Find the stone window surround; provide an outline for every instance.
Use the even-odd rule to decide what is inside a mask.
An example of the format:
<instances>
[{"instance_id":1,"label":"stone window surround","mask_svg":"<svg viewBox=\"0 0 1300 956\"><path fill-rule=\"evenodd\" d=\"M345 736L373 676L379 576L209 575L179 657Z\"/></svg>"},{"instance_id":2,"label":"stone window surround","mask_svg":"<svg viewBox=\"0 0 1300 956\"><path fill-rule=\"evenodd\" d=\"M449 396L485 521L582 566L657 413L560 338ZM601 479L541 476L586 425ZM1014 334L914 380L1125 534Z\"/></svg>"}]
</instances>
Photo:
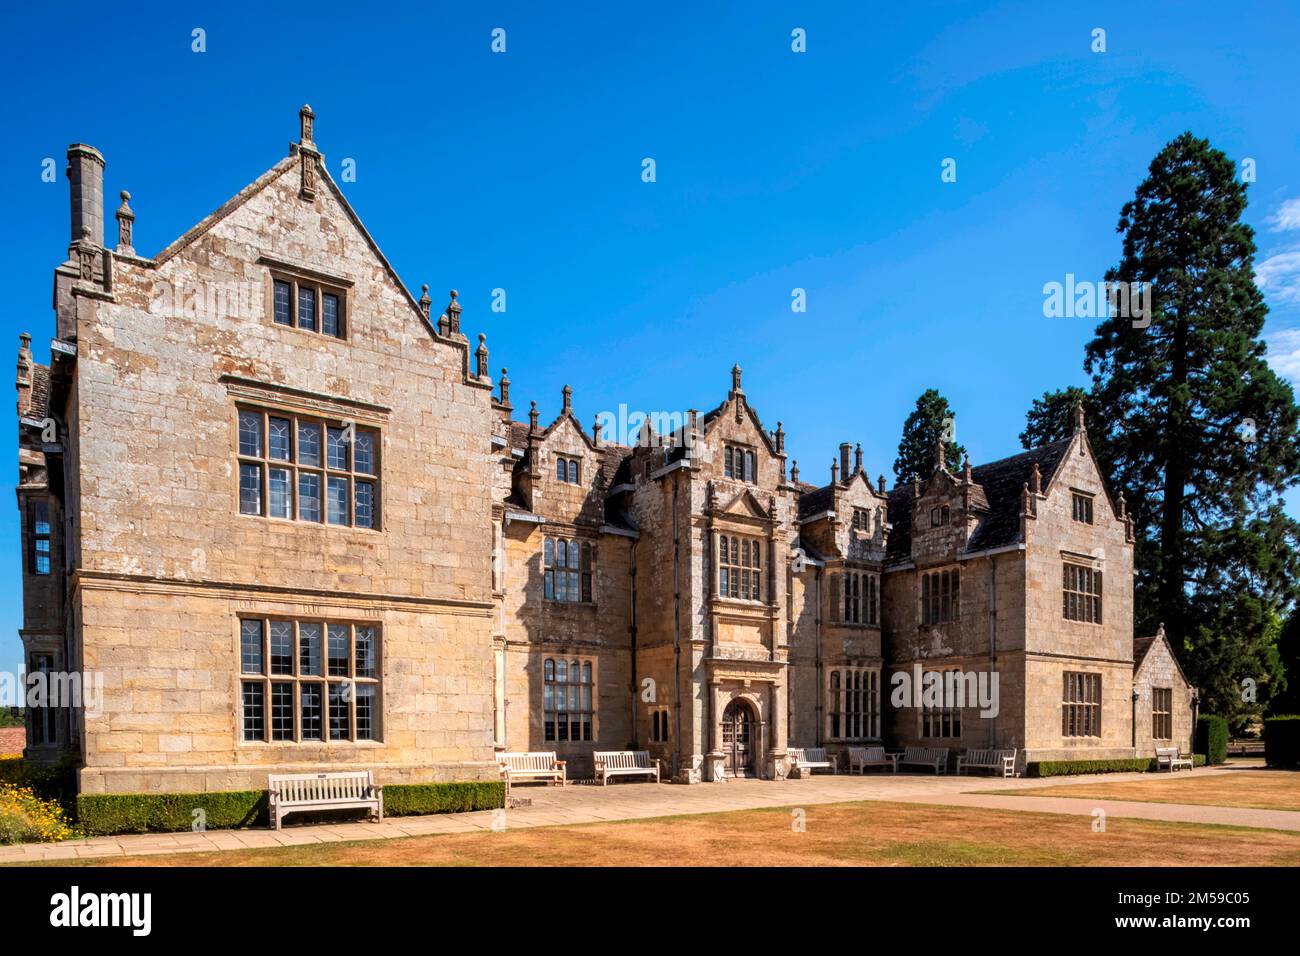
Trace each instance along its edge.
<instances>
[{"instance_id":1,"label":"stone window surround","mask_svg":"<svg viewBox=\"0 0 1300 956\"><path fill-rule=\"evenodd\" d=\"M41 496L29 496L27 500L28 574L44 577L52 574L53 564L54 530L53 510L50 498ZM40 520L37 513L44 508L44 523L46 530L42 533L37 530ZM45 549L41 551L40 542L45 542ZM41 558L44 558L44 570L41 569Z\"/></svg>"},{"instance_id":2,"label":"stone window surround","mask_svg":"<svg viewBox=\"0 0 1300 956\"><path fill-rule=\"evenodd\" d=\"M51 751L60 749L63 743L60 728L62 722L59 718L61 708L47 706L26 708L27 748L32 750ZM57 674L60 669L60 652L53 648L47 649L39 649L33 648L27 656L27 675L42 672L49 674ZM36 728L38 718L44 718L45 730L37 740ZM41 658L48 658L48 664L42 665Z\"/></svg>"},{"instance_id":3,"label":"stone window surround","mask_svg":"<svg viewBox=\"0 0 1300 956\"><path fill-rule=\"evenodd\" d=\"M881 739L881 665L853 665L829 665L826 670L824 691L825 707L825 736L828 741L864 741ZM856 717L862 721L866 733L857 735L836 734L836 717L841 718L841 731L848 728L847 720ZM860 686L854 688L855 677Z\"/></svg>"},{"instance_id":4,"label":"stone window surround","mask_svg":"<svg viewBox=\"0 0 1300 956\"><path fill-rule=\"evenodd\" d=\"M599 675L597 657L583 654L547 653L543 660L538 707L541 712L543 740L547 744L562 748L568 745L587 745L600 740L598 697ZM575 740L569 732L564 740L559 740L559 714L575 715L565 721L571 730L575 722L586 735ZM566 707L562 710L557 707L546 708L546 694L549 689L553 695L556 688L564 688ZM581 679L577 681L568 678L575 666L581 669L580 676L589 671L591 680ZM569 688L577 688L577 709L568 708ZM547 714L555 715L555 725L550 737L546 736ZM566 664L566 681L559 681L556 662ZM581 695L585 688L589 695L585 706ZM553 676L548 678L548 663Z\"/></svg>"},{"instance_id":5,"label":"stone window surround","mask_svg":"<svg viewBox=\"0 0 1300 956\"><path fill-rule=\"evenodd\" d=\"M918 607L918 619L923 627L930 627L956 623L960 620L961 571L959 566L955 564L928 568L918 573L917 589ZM942 585L945 580L949 582L950 616L944 618Z\"/></svg>"},{"instance_id":6,"label":"stone window surround","mask_svg":"<svg viewBox=\"0 0 1300 956\"><path fill-rule=\"evenodd\" d=\"M261 255L256 262L268 269L264 305L267 321L276 328L289 329L322 339L347 342L351 337L352 280L324 273ZM298 288L315 288L316 310L315 329L301 328L298 324ZM275 322L275 281L288 282L290 286L291 325ZM323 332L323 297L326 292L339 297L339 335L330 335Z\"/></svg>"},{"instance_id":7,"label":"stone window surround","mask_svg":"<svg viewBox=\"0 0 1300 956\"><path fill-rule=\"evenodd\" d=\"M1080 624L1101 627L1104 622L1105 605L1104 596L1104 562L1098 557L1061 550L1062 566L1061 584L1062 602L1062 620L1074 624ZM1073 589L1067 588L1070 576L1070 568L1077 568L1075 580L1080 584L1080 588ZM1078 595L1076 616L1070 616L1070 594ZM1084 613L1081 601L1095 599L1095 610L1091 607ZM1079 577L1080 572L1089 572L1091 576L1085 580ZM1095 590L1082 590L1083 587L1091 587L1095 580Z\"/></svg>"},{"instance_id":8,"label":"stone window surround","mask_svg":"<svg viewBox=\"0 0 1300 956\"><path fill-rule=\"evenodd\" d=\"M660 744L669 742L671 738L671 731L669 722L670 710L669 706L656 706L649 710L650 721L649 742Z\"/></svg>"},{"instance_id":9,"label":"stone window surround","mask_svg":"<svg viewBox=\"0 0 1300 956\"><path fill-rule=\"evenodd\" d=\"M917 709L917 732L919 737L927 739L943 739L958 740L962 737L963 707L930 707L922 706ZM942 687L948 688L948 673L961 673L957 668L941 672Z\"/></svg>"},{"instance_id":10,"label":"stone window surround","mask_svg":"<svg viewBox=\"0 0 1300 956\"><path fill-rule=\"evenodd\" d=\"M250 401L237 397L232 412L233 451L236 464L234 471L236 515L241 518L282 522L343 530L378 533L383 530L383 430L369 422L363 423L351 416L310 409L302 410L287 404ZM348 467L342 470L328 466L328 428L346 428L348 422L373 434L374 474L356 472L355 441L348 442ZM271 468L284 468L290 471L290 517L269 515L269 473ZM260 465L261 471L260 514L242 511L240 498L241 464ZM321 516L319 521L299 518L300 490L298 474L301 469L319 475L318 501ZM262 454L256 457L243 454L240 445L240 416L244 411L262 415ZM328 522L328 477L347 477L349 493L347 523ZM299 420L321 425L319 457L320 464L303 466L299 460ZM291 451L289 460L270 459L269 417L286 418L291 422ZM370 526L356 524L356 482L358 478L373 485Z\"/></svg>"},{"instance_id":11,"label":"stone window surround","mask_svg":"<svg viewBox=\"0 0 1300 956\"><path fill-rule=\"evenodd\" d=\"M750 446L736 444L728 441L724 446L724 461L723 476L730 480L743 482L747 484L757 484L757 476L758 466L756 450Z\"/></svg>"},{"instance_id":12,"label":"stone window surround","mask_svg":"<svg viewBox=\"0 0 1300 956\"><path fill-rule=\"evenodd\" d=\"M236 616L234 634L236 660L235 737L237 748L258 748L279 746L312 747L344 745L366 747L382 745L383 741L383 637L381 624L374 620L358 620L271 613L241 613ZM348 738L330 738L329 733L329 686L346 684L374 686L372 725L372 737L357 738L356 694L348 695L350 733ZM271 684L293 683L293 733L290 739L272 740ZM271 621L292 623L292 674L271 674ZM302 739L302 709L300 689L303 684L321 684L321 739ZM244 686L248 683L262 683L262 740L244 739ZM302 624L320 624L320 675L301 674L300 628ZM330 626L346 626L348 630L348 675L329 675L328 646ZM243 664L243 625L244 621L258 621L261 625L261 673L246 673ZM374 630L374 677L357 676L356 630L360 627Z\"/></svg>"},{"instance_id":13,"label":"stone window surround","mask_svg":"<svg viewBox=\"0 0 1300 956\"><path fill-rule=\"evenodd\" d=\"M1099 739L1102 735L1101 725L1102 711L1102 674L1094 672L1082 672L1064 671L1063 676L1062 719L1062 737L1066 739Z\"/></svg>"},{"instance_id":14,"label":"stone window surround","mask_svg":"<svg viewBox=\"0 0 1300 956\"><path fill-rule=\"evenodd\" d=\"M1096 494L1077 488L1071 488L1072 519L1077 522L1090 525L1094 524L1095 520L1094 506Z\"/></svg>"},{"instance_id":15,"label":"stone window surround","mask_svg":"<svg viewBox=\"0 0 1300 956\"><path fill-rule=\"evenodd\" d=\"M543 577L543 600L549 605L596 607L598 601L596 593L598 553L597 539L584 536L578 533L576 529L567 530L555 525L552 530L543 536L541 557ZM547 574L559 573L556 555L557 545L561 541L567 542L566 552L576 546L580 555L577 567L572 567L567 559L563 566L565 573L572 572L578 576L578 600L562 599L555 596L556 592L553 582L547 595ZM552 554L551 563L547 563L547 550Z\"/></svg>"},{"instance_id":16,"label":"stone window surround","mask_svg":"<svg viewBox=\"0 0 1300 956\"><path fill-rule=\"evenodd\" d=\"M844 626L877 630L881 626L880 611L880 574L876 571L847 567L838 574L840 592L836 601L836 615L831 616L831 621ZM855 596L849 589L856 580L859 592ZM857 620L853 618L851 612L856 607L858 614Z\"/></svg>"},{"instance_id":17,"label":"stone window surround","mask_svg":"<svg viewBox=\"0 0 1300 956\"><path fill-rule=\"evenodd\" d=\"M1158 740L1173 740L1173 688L1166 688L1152 687L1152 738Z\"/></svg>"},{"instance_id":18,"label":"stone window surround","mask_svg":"<svg viewBox=\"0 0 1300 956\"><path fill-rule=\"evenodd\" d=\"M580 485L582 480L582 463L580 458L569 455L557 454L554 456L556 464L555 480L567 484ZM561 478L559 473L561 464L565 471L565 477Z\"/></svg>"},{"instance_id":19,"label":"stone window surround","mask_svg":"<svg viewBox=\"0 0 1300 956\"><path fill-rule=\"evenodd\" d=\"M715 569L710 593L714 600L733 603L742 606L753 607L766 605L765 594L770 598L771 587L767 577L770 564L763 552L767 537L756 534L754 528L741 529L716 527L711 531L713 565ZM745 595L741 595L740 581L745 580L738 572L744 571L756 575L757 579L753 586L757 591L757 597L748 597L748 587ZM748 564L741 565L745 553L742 548L739 558L731 554L733 544L738 546L743 538L751 550ZM728 586L726 595L722 593L724 569L727 573ZM727 541L727 561L722 561L723 538Z\"/></svg>"}]
</instances>

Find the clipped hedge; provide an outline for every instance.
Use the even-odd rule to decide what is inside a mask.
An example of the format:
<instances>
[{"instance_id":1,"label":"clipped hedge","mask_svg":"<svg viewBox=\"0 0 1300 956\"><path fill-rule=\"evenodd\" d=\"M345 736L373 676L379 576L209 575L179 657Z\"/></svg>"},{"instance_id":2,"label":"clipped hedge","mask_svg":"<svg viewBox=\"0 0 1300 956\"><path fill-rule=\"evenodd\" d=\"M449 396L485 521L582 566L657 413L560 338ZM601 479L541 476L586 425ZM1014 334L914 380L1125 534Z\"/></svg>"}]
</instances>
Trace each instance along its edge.
<instances>
[{"instance_id":1,"label":"clipped hedge","mask_svg":"<svg viewBox=\"0 0 1300 956\"><path fill-rule=\"evenodd\" d=\"M1265 761L1269 767L1300 767L1300 715L1280 715L1265 719L1264 726Z\"/></svg>"},{"instance_id":2,"label":"clipped hedge","mask_svg":"<svg viewBox=\"0 0 1300 956\"><path fill-rule=\"evenodd\" d=\"M1046 777L1118 772L1144 772L1154 767L1154 758L1119 758L1107 759L1037 761L1026 763L1026 777Z\"/></svg>"},{"instance_id":3,"label":"clipped hedge","mask_svg":"<svg viewBox=\"0 0 1300 956\"><path fill-rule=\"evenodd\" d=\"M1045 761L1029 762L1026 766L1026 777L1049 777L1119 772L1157 772L1157 762L1154 757L1148 758L1136 758ZM1193 765L1197 767L1205 766L1205 755L1193 754Z\"/></svg>"},{"instance_id":4,"label":"clipped hedge","mask_svg":"<svg viewBox=\"0 0 1300 956\"><path fill-rule=\"evenodd\" d=\"M385 816L400 816L464 812L505 807L505 784L499 781L483 782L408 784L385 785L383 789Z\"/></svg>"},{"instance_id":5,"label":"clipped hedge","mask_svg":"<svg viewBox=\"0 0 1300 956\"><path fill-rule=\"evenodd\" d=\"M269 824L269 815L265 790L194 793L146 794L84 794L76 800L79 825L89 836L135 833L189 831L200 818L204 829L227 829ZM460 783L394 784L383 786L385 816L397 816L461 812L504 807L505 790L503 782L464 782ZM304 814L291 818L305 821L311 818ZM202 817L195 817L198 810L204 811Z\"/></svg>"},{"instance_id":6,"label":"clipped hedge","mask_svg":"<svg viewBox=\"0 0 1300 956\"><path fill-rule=\"evenodd\" d=\"M1212 765L1226 763L1229 738L1229 730L1227 722L1224 718L1216 715L1200 715L1197 723L1194 752L1206 755L1206 762Z\"/></svg>"},{"instance_id":7,"label":"clipped hedge","mask_svg":"<svg viewBox=\"0 0 1300 956\"><path fill-rule=\"evenodd\" d=\"M78 823L88 836L134 833L187 831L193 829L196 821L202 819L203 829L222 829L244 827L268 821L265 791L229 791L198 793L132 794L83 794L77 799ZM195 815L197 810L203 811L202 818Z\"/></svg>"}]
</instances>

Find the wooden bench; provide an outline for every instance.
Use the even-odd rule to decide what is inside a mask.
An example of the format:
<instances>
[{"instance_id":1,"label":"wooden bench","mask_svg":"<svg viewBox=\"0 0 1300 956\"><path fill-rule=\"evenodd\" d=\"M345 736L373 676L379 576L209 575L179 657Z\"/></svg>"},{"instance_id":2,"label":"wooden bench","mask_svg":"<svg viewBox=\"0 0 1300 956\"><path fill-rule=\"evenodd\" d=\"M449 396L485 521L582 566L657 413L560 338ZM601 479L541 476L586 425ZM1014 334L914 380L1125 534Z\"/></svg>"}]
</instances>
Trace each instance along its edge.
<instances>
[{"instance_id":1,"label":"wooden bench","mask_svg":"<svg viewBox=\"0 0 1300 956\"><path fill-rule=\"evenodd\" d=\"M556 759L556 752L505 752L497 754L498 764L509 793L513 783L530 781L557 782L563 787L567 785L565 761Z\"/></svg>"},{"instance_id":2,"label":"wooden bench","mask_svg":"<svg viewBox=\"0 0 1300 956\"><path fill-rule=\"evenodd\" d=\"M268 775L268 792L271 822L276 830L280 830L284 818L290 813L351 808L369 808L379 823L383 821L383 802L382 787L375 786L372 771L360 771L294 775Z\"/></svg>"},{"instance_id":3,"label":"wooden bench","mask_svg":"<svg viewBox=\"0 0 1300 956\"><path fill-rule=\"evenodd\" d=\"M949 748L906 747L903 756L899 761L900 766L914 765L927 767L934 770L936 774L946 774L948 760Z\"/></svg>"},{"instance_id":4,"label":"wooden bench","mask_svg":"<svg viewBox=\"0 0 1300 956\"><path fill-rule=\"evenodd\" d=\"M1179 768L1185 768L1190 770L1194 768L1194 759L1189 755L1180 754L1178 748L1156 748L1157 772L1167 769L1171 772L1176 772Z\"/></svg>"},{"instance_id":5,"label":"wooden bench","mask_svg":"<svg viewBox=\"0 0 1300 956\"><path fill-rule=\"evenodd\" d=\"M1017 749L968 749L956 758L956 774L960 775L963 769L985 769L1000 772L1004 778L1014 777Z\"/></svg>"},{"instance_id":6,"label":"wooden bench","mask_svg":"<svg viewBox=\"0 0 1300 956\"><path fill-rule=\"evenodd\" d=\"M605 787L610 776L653 776L655 783L660 782L661 762L658 758L651 758L647 751L619 751L615 752L594 752L595 775Z\"/></svg>"},{"instance_id":7,"label":"wooden bench","mask_svg":"<svg viewBox=\"0 0 1300 956\"><path fill-rule=\"evenodd\" d=\"M828 755L824 748L787 748L787 755L791 765L791 769L801 778L805 775L811 776L813 769L829 769L833 775L838 772L837 765L837 758L833 755Z\"/></svg>"},{"instance_id":8,"label":"wooden bench","mask_svg":"<svg viewBox=\"0 0 1300 956\"><path fill-rule=\"evenodd\" d=\"M891 768L892 772L897 773L898 754L887 754L883 746L872 747L848 747L849 773L865 774L866 768L875 766Z\"/></svg>"}]
</instances>

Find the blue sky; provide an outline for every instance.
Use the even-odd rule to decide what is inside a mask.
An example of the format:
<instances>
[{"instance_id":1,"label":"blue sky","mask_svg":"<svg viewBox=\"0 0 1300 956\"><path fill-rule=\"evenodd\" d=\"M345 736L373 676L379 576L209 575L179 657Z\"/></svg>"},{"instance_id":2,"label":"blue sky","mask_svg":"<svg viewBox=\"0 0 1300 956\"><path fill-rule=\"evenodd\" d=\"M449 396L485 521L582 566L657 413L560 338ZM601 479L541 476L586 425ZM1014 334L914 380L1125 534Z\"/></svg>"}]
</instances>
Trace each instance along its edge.
<instances>
[{"instance_id":1,"label":"blue sky","mask_svg":"<svg viewBox=\"0 0 1300 956\"><path fill-rule=\"evenodd\" d=\"M1294 98L1298 10L1265 3L776 4L756 2L679 5L423 3L379 15L380 5L316 3L310 7L222 4L182 13L175 5L14 6L0 20L4 205L0 234L11 299L0 320L0 344L30 330L41 362L52 334L51 271L67 250L68 217L64 157L68 143L84 140L105 153L108 210L123 187L133 193L137 250L151 256L284 155L304 101L317 110L316 138L336 179L347 157L358 173L344 191L409 287L428 282L439 308L448 288L460 289L467 333L487 332L494 375L508 365L518 417L535 398L545 422L557 412L566 382L584 423L603 410L709 410L725 395L733 362L743 365L747 395L771 428L781 419L803 479L824 483L839 441L861 442L869 472L891 475L901 424L921 390L937 387L954 403L958 436L978 463L1016 452L1027 405L1046 389L1087 382L1080 363L1092 320L1043 318L1043 283L1101 276L1120 255L1116 218L1161 145L1187 128L1258 170L1247 218L1257 229L1274 367L1300 381L1300 118ZM19 666L20 573L16 512L1 507L0 670ZM0 416L0 447L15 448L14 418ZM792 289L806 289L807 313L791 312ZM491 53L492 29L506 30L506 53ZM506 313L490 312L494 288L506 289ZM791 51L793 29L806 30L807 53ZM44 158L57 161L57 182L41 181ZM1094 28L1106 30L1106 53L1091 52ZM940 181L944 159L956 159L956 182ZM655 160L657 182L641 181L645 157ZM192 52L194 28L205 30L206 52Z\"/></svg>"}]
</instances>

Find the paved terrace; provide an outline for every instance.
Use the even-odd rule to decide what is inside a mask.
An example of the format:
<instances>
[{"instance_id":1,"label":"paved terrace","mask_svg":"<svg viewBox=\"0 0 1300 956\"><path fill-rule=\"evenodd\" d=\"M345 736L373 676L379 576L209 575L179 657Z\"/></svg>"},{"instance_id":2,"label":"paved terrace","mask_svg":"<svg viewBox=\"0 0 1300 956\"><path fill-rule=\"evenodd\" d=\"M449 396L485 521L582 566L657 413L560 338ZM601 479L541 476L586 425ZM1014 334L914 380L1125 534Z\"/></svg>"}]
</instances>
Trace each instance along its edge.
<instances>
[{"instance_id":1,"label":"paved terrace","mask_svg":"<svg viewBox=\"0 0 1300 956\"><path fill-rule=\"evenodd\" d=\"M973 791L1034 788L1050 785L1150 780L1151 774L1127 773L1044 779L1004 779L985 776L941 776L908 774L820 775L808 779L783 781L741 780L691 786L634 782L613 783L607 787L576 783L565 788L537 785L515 786L505 817L506 828L564 825L777 807L800 807L854 801L883 801L1090 816L1097 807L1114 817L1267 828L1300 832L1300 811L1273 810L1109 800L981 794ZM496 818L493 810L468 813L391 818L382 823L354 822L294 826L291 818L282 832L260 829L113 836L58 843L0 847L0 864L225 850L489 831ZM1194 770L1195 777L1238 771L1263 762L1236 761L1230 766Z\"/></svg>"}]
</instances>

